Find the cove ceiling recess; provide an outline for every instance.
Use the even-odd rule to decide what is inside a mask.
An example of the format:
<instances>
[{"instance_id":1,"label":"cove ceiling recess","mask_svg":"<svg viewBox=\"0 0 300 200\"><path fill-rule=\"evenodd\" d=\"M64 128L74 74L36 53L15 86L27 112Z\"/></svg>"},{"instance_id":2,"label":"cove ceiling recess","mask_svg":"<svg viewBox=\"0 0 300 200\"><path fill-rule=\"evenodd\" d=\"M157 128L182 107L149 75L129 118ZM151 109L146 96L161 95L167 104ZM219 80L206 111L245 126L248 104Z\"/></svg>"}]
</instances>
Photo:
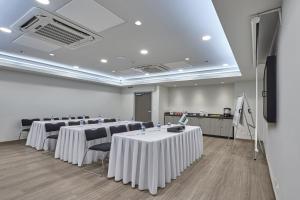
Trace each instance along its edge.
<instances>
[{"instance_id":1,"label":"cove ceiling recess","mask_svg":"<svg viewBox=\"0 0 300 200\"><path fill-rule=\"evenodd\" d=\"M125 5L122 0L51 0L49 6L42 5L33 0L23 1L12 0L8 2L0 1L0 27L7 27L12 30L11 34L0 32L0 66L3 68L40 73L119 86L205 79L209 79L242 76L217 15L211 0L196 1L192 0L169 0L159 1L153 4L151 0L128 0ZM210 40L204 41L202 36L210 36ZM136 20L142 21L139 26L135 25Z\"/></svg>"}]
</instances>

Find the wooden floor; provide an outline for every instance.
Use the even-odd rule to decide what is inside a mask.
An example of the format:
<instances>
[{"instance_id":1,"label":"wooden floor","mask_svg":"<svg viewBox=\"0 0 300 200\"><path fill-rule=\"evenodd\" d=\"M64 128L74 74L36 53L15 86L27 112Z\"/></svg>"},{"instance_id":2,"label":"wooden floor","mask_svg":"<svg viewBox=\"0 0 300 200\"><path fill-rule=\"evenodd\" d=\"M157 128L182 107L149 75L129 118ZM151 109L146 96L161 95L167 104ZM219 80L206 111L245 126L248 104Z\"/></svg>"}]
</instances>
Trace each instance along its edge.
<instances>
[{"instance_id":1,"label":"wooden floor","mask_svg":"<svg viewBox=\"0 0 300 200\"><path fill-rule=\"evenodd\" d=\"M235 148L227 144L227 139L204 137L204 154L201 159L183 172L181 176L174 180L163 189L159 189L158 195L154 196L150 195L147 191L140 191L137 189L132 189L130 185L125 185L120 182L116 182L103 176L98 176L86 171L90 167L92 171L94 166L88 166L85 168L81 168L74 166L53 158L53 154L34 150L19 142L0 144L0 200L72 200L76 199L93 200L99 199L108 200L137 200L144 199L148 200L152 199L175 200L271 200L275 199L271 185L267 164L264 158L260 155L255 162L252 158L252 144L245 141L236 141Z\"/></svg>"}]
</instances>

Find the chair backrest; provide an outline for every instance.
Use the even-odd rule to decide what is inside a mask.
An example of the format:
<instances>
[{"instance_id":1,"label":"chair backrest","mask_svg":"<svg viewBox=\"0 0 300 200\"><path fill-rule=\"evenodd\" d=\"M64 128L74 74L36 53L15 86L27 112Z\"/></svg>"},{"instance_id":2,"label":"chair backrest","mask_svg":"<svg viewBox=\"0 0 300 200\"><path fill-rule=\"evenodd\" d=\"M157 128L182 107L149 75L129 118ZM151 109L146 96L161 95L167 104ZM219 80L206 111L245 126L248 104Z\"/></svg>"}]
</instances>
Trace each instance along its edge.
<instances>
[{"instance_id":1,"label":"chair backrest","mask_svg":"<svg viewBox=\"0 0 300 200\"><path fill-rule=\"evenodd\" d=\"M40 119L36 118L34 119L22 119L21 122L22 126L31 126L34 121L40 121Z\"/></svg>"},{"instance_id":2,"label":"chair backrest","mask_svg":"<svg viewBox=\"0 0 300 200\"><path fill-rule=\"evenodd\" d=\"M142 123L145 128L150 128L154 127L154 123L152 122L145 122L143 123Z\"/></svg>"},{"instance_id":3,"label":"chair backrest","mask_svg":"<svg viewBox=\"0 0 300 200\"><path fill-rule=\"evenodd\" d=\"M122 125L118 126L110 126L110 132L112 136L114 134L117 133L127 132L127 129L125 125Z\"/></svg>"},{"instance_id":4,"label":"chair backrest","mask_svg":"<svg viewBox=\"0 0 300 200\"><path fill-rule=\"evenodd\" d=\"M69 120L69 117L62 117L62 120Z\"/></svg>"},{"instance_id":5,"label":"chair backrest","mask_svg":"<svg viewBox=\"0 0 300 200\"><path fill-rule=\"evenodd\" d=\"M83 119L83 116L78 116L77 119Z\"/></svg>"},{"instance_id":6,"label":"chair backrest","mask_svg":"<svg viewBox=\"0 0 300 200\"><path fill-rule=\"evenodd\" d=\"M88 120L88 124L98 124L100 122L97 120Z\"/></svg>"},{"instance_id":7,"label":"chair backrest","mask_svg":"<svg viewBox=\"0 0 300 200\"><path fill-rule=\"evenodd\" d=\"M44 118L43 121L51 121L51 118Z\"/></svg>"},{"instance_id":8,"label":"chair backrest","mask_svg":"<svg viewBox=\"0 0 300 200\"><path fill-rule=\"evenodd\" d=\"M89 141L102 138L107 137L107 133L105 128L101 127L103 128L93 129L89 129L85 130L86 140Z\"/></svg>"},{"instance_id":9,"label":"chair backrest","mask_svg":"<svg viewBox=\"0 0 300 200\"><path fill-rule=\"evenodd\" d=\"M53 120L59 120L59 118L58 117L54 117Z\"/></svg>"},{"instance_id":10,"label":"chair backrest","mask_svg":"<svg viewBox=\"0 0 300 200\"><path fill-rule=\"evenodd\" d=\"M134 124L130 124L128 125L129 131L141 130L142 128L140 123L136 123Z\"/></svg>"},{"instance_id":11,"label":"chair backrest","mask_svg":"<svg viewBox=\"0 0 300 200\"><path fill-rule=\"evenodd\" d=\"M87 116L83 116L86 118L84 119L89 119L91 117Z\"/></svg>"},{"instance_id":12,"label":"chair backrest","mask_svg":"<svg viewBox=\"0 0 300 200\"><path fill-rule=\"evenodd\" d=\"M64 122L61 122L57 123L46 123L45 126L46 132L48 132L59 131L62 126L65 126L65 123Z\"/></svg>"},{"instance_id":13,"label":"chair backrest","mask_svg":"<svg viewBox=\"0 0 300 200\"><path fill-rule=\"evenodd\" d=\"M70 119L76 119L76 117L70 117Z\"/></svg>"},{"instance_id":14,"label":"chair backrest","mask_svg":"<svg viewBox=\"0 0 300 200\"><path fill-rule=\"evenodd\" d=\"M80 121L69 121L68 124L70 126L75 126L80 125Z\"/></svg>"},{"instance_id":15,"label":"chair backrest","mask_svg":"<svg viewBox=\"0 0 300 200\"><path fill-rule=\"evenodd\" d=\"M104 119L104 123L115 122L116 122L116 119Z\"/></svg>"}]
</instances>

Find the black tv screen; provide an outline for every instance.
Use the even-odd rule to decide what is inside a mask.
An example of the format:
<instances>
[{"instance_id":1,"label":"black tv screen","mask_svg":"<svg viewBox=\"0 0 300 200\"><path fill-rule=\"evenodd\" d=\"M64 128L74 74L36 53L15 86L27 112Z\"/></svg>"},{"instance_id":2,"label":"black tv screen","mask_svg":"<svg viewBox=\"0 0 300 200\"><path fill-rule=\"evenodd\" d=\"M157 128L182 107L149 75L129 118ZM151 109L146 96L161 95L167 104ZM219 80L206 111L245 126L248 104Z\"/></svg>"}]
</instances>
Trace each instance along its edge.
<instances>
[{"instance_id":1,"label":"black tv screen","mask_svg":"<svg viewBox=\"0 0 300 200\"><path fill-rule=\"evenodd\" d=\"M267 59L265 68L264 73L263 88L263 95L262 93L263 99L263 114L266 121L271 123L275 123L277 119L277 96L276 92L277 90L276 71L277 57L275 56L268 56Z\"/></svg>"}]
</instances>

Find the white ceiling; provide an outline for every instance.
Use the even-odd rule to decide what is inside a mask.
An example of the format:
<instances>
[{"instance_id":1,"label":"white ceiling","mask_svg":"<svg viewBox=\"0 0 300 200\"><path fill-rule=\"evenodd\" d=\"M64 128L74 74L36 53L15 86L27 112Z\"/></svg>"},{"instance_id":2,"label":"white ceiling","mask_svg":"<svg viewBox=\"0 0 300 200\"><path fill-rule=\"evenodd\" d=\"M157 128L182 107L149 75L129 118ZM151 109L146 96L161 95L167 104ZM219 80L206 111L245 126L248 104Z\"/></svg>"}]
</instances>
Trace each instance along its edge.
<instances>
[{"instance_id":1,"label":"white ceiling","mask_svg":"<svg viewBox=\"0 0 300 200\"><path fill-rule=\"evenodd\" d=\"M62 48L53 51L54 57L43 51L11 42L23 34L18 30L13 30L12 34L0 33L0 58L1 64L10 67L19 65L16 69L20 70L25 69L42 73L68 77L121 86L126 85L210 79L220 82L217 78L236 80L253 79L254 73L252 67L250 16L258 12L280 6L280 0L213 0L214 7L211 0L165 0L161 1L141 0L129 0L125 2L121 0L97 0L95 1L125 22L118 25L97 33L104 38L99 42L73 50ZM33 0L12 0L8 1L0 0L0 27L10 27L22 16L33 7L39 7L58 15L57 10L62 10L64 5L68 4L71 0L50 0L50 5L42 5ZM133 72L130 68L141 65L155 65L169 63L176 66L172 72L147 76L142 73ZM83 12L79 10L67 14L74 17L74 13L84 16L86 15L93 16L91 13ZM201 37L206 34L213 36L210 41L202 41ZM138 52L142 49L148 49L149 55L143 55ZM137 26L133 23L137 20L142 21L142 26ZM77 20L75 23L89 28L91 24L80 24ZM108 63L104 64L99 61L103 58L107 59ZM93 23L100 23L101 19L97 17ZM72 69L73 65L80 66L79 70ZM239 68L242 73L242 77L233 79L229 77L240 77ZM223 67L224 62L230 65L227 67ZM75 0L85 2L94 0ZM191 60L185 61L186 56ZM233 50L234 56L231 50L229 42ZM178 69L185 69L180 73ZM220 20L217 15L214 6L218 13ZM221 22L226 33L224 33Z\"/></svg>"},{"instance_id":2,"label":"white ceiling","mask_svg":"<svg viewBox=\"0 0 300 200\"><path fill-rule=\"evenodd\" d=\"M251 25L250 21L252 16L259 13L272 9L280 7L282 3L282 0L212 0L214 5L231 47L241 71L242 75L242 79L254 79L255 75L255 70L253 69L252 56L251 29Z\"/></svg>"}]
</instances>

